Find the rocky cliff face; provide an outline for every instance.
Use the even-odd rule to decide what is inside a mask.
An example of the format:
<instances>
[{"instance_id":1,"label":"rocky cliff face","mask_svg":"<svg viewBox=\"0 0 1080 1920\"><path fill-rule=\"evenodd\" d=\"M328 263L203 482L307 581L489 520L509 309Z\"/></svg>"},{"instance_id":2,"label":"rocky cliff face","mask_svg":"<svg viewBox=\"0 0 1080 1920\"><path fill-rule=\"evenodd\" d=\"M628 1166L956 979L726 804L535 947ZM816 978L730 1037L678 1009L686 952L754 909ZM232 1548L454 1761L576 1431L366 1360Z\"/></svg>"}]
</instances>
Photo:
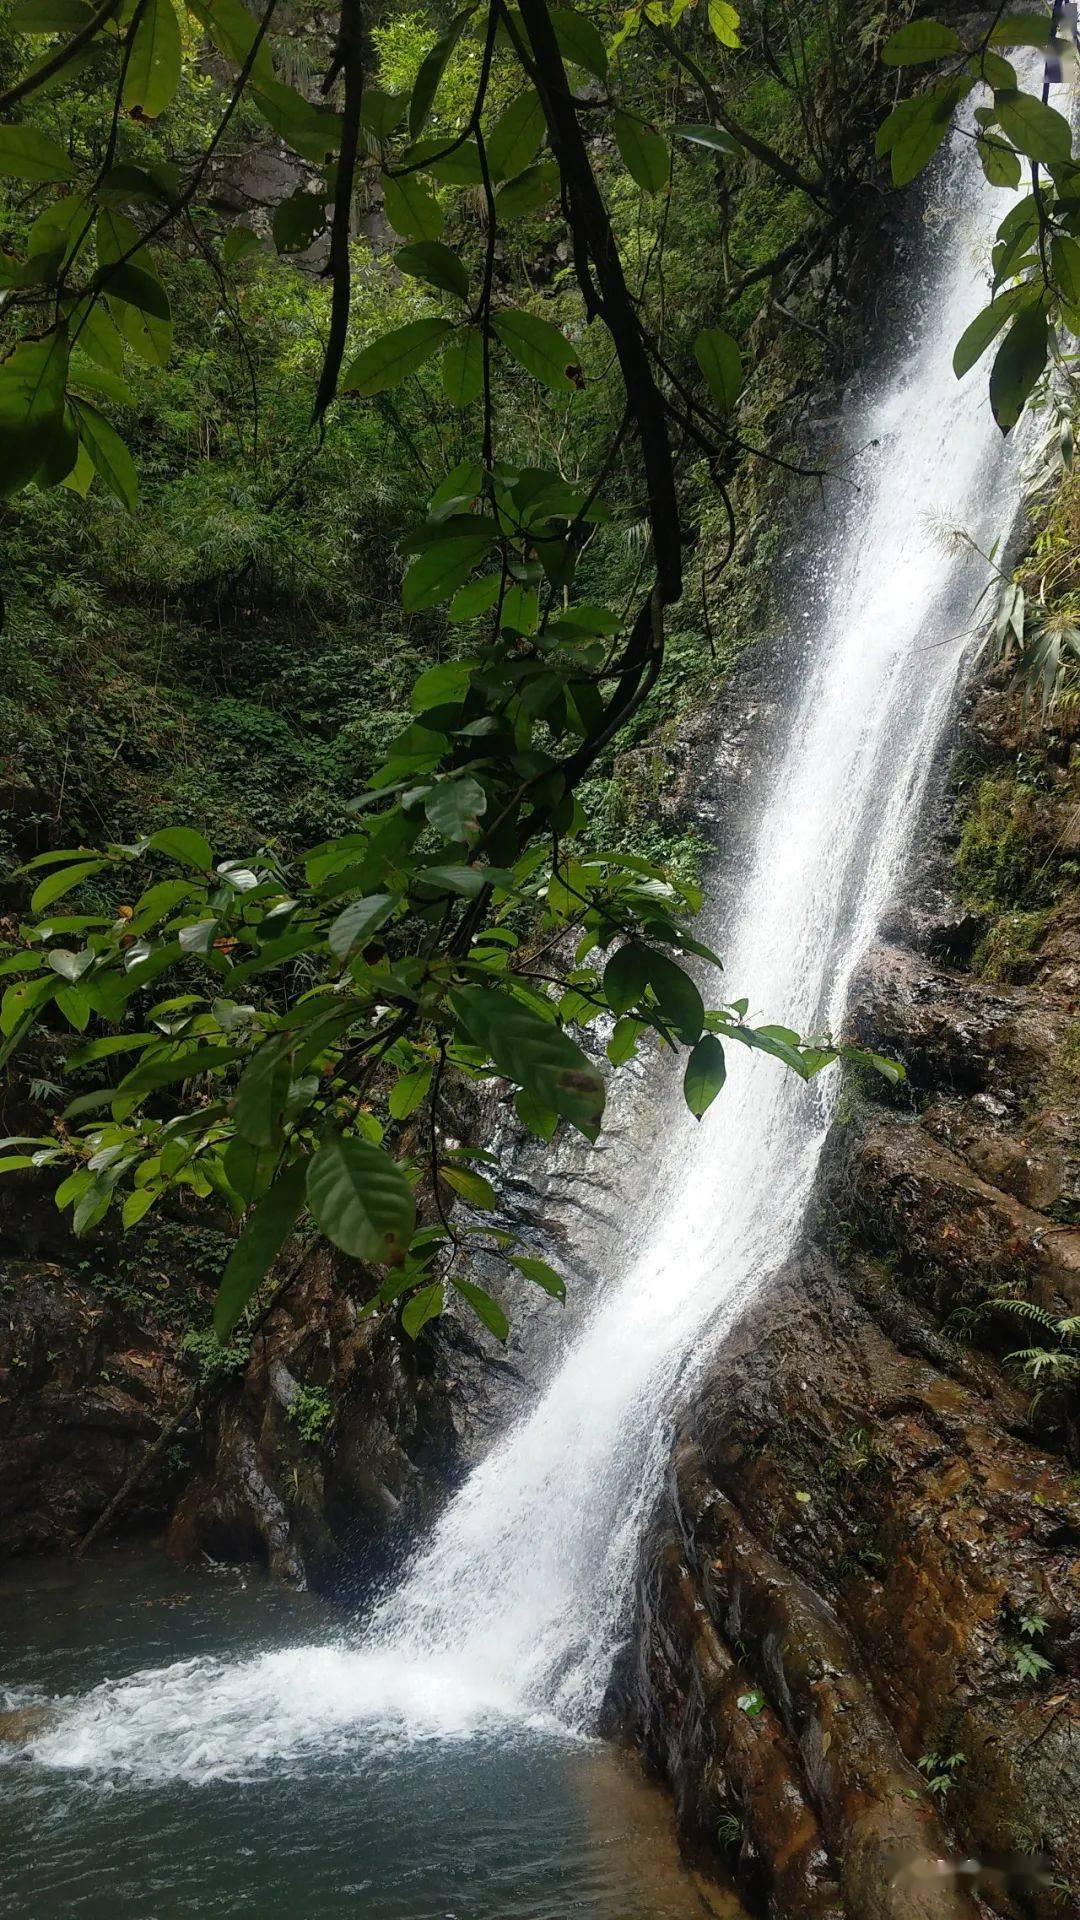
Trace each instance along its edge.
<instances>
[{"instance_id":1,"label":"rocky cliff face","mask_svg":"<svg viewBox=\"0 0 1080 1920\"><path fill-rule=\"evenodd\" d=\"M782 1920L937 1920L975 1914L1062 1916L1080 1908L1080 1487L1074 1370L1060 1321L1080 1311L1080 948L1070 825L1076 818L1076 755L1066 740L1034 748L1012 697L984 685L967 700L935 832L855 985L851 1018L858 1039L905 1062L903 1098L850 1085L829 1139L806 1245L726 1344L679 1433L664 1499L643 1552L633 1649L613 1694L624 1724L674 1791L685 1845L735 1875L754 1909ZM1020 808L1007 891L989 896L984 849L997 861ZM1026 1348L1052 1356L1027 1366L1008 1356ZM1016 908L1036 890L1050 905Z\"/></svg>"}]
</instances>

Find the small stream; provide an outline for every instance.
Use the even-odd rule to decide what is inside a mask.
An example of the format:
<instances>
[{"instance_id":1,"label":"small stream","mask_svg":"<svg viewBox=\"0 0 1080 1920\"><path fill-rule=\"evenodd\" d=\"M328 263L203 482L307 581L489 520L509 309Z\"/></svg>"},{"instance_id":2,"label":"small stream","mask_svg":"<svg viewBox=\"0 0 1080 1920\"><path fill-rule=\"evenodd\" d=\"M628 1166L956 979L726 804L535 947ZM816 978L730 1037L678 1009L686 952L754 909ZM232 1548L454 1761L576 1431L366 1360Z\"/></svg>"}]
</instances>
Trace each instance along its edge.
<instances>
[{"instance_id":1,"label":"small stream","mask_svg":"<svg viewBox=\"0 0 1080 1920\"><path fill-rule=\"evenodd\" d=\"M698 1920L706 1911L735 1920L742 1908L702 1902L678 1859L665 1796L644 1783L633 1763L602 1743L544 1733L372 1744L344 1717L339 1743L295 1751L284 1765L268 1750L261 1765L245 1752L243 1784L230 1767L227 1741L189 1745L182 1776L149 1775L129 1751L126 1764L94 1770L41 1770L19 1756L0 1761L0 1913L24 1920L186 1920L197 1915L250 1920L363 1920L376 1911L380 1920L562 1920L577 1913L605 1920ZM124 1550L85 1565L29 1561L0 1577L1 1708L108 1687L123 1675L128 1707L141 1673L169 1666L190 1675L198 1664L283 1660L300 1641L310 1657L339 1658L340 1616L315 1598L286 1593L263 1579L182 1568L152 1552ZM181 1731L167 1699L157 1710L174 1737Z\"/></svg>"}]
</instances>

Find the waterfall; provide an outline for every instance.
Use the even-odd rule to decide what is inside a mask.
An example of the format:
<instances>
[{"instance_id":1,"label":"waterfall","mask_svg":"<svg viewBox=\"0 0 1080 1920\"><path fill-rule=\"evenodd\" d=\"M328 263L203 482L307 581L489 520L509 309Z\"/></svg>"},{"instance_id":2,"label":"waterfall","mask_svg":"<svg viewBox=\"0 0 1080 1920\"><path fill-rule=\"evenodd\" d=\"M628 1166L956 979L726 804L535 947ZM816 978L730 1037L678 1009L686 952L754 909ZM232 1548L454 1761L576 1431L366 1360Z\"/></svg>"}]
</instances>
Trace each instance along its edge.
<instances>
[{"instance_id":1,"label":"waterfall","mask_svg":"<svg viewBox=\"0 0 1080 1920\"><path fill-rule=\"evenodd\" d=\"M776 1271L797 1238L836 1093L835 1073L804 1088L772 1060L738 1052L726 1088L704 1119L666 1122L662 1169L651 1197L623 1221L624 1265L598 1293L568 1355L539 1398L477 1467L373 1618L347 1640L226 1663L201 1660L136 1675L71 1702L31 1751L44 1764L178 1775L234 1774L306 1750L460 1735L491 1725L589 1731L623 1634L642 1527L661 1481L678 1403L733 1320ZM757 843L743 873L726 958L727 993L751 992L754 1012L808 1030L842 1024L847 988L909 849L935 747L950 711L971 607L986 575L968 547L942 538L942 527L962 527L985 547L1008 525L1015 497L1014 462L989 414L984 364L958 383L951 370L951 346L985 300L990 237L1008 201L981 180L965 141L934 179L938 231L906 336L853 420L832 492L832 533L794 616L799 628L797 692L761 808Z\"/></svg>"}]
</instances>

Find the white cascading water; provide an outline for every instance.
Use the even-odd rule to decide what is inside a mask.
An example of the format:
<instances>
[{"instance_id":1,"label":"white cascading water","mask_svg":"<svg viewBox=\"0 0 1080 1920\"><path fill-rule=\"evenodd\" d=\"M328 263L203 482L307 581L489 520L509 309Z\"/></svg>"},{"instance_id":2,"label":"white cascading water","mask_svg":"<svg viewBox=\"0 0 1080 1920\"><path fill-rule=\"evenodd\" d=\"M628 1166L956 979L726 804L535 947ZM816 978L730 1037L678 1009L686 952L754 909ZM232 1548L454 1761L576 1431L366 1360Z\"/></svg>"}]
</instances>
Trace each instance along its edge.
<instances>
[{"instance_id":1,"label":"white cascading water","mask_svg":"<svg viewBox=\"0 0 1080 1920\"><path fill-rule=\"evenodd\" d=\"M62 1704L57 1723L30 1745L39 1763L159 1778L234 1776L301 1753L467 1733L494 1724L589 1729L624 1631L640 1536L669 1454L673 1416L716 1341L793 1248L835 1097L835 1074L804 1088L774 1061L733 1049L728 1086L702 1122L677 1121L650 1207L624 1221L625 1266L599 1295L571 1350L533 1409L490 1450L373 1618L351 1638L227 1663L201 1659L138 1674ZM1009 523L1015 498L1012 458L989 414L984 364L958 384L950 368L952 344L985 300L989 241L1008 201L982 181L966 141L936 186L942 225L909 337L851 430L846 483L832 488L836 525L805 599L801 689L763 807L756 850L745 874L725 971L729 992L750 991L757 1014L806 1030L841 1026L850 974L873 932L909 846L934 749L950 709L968 617L986 570L941 527L963 527L985 548Z\"/></svg>"}]
</instances>

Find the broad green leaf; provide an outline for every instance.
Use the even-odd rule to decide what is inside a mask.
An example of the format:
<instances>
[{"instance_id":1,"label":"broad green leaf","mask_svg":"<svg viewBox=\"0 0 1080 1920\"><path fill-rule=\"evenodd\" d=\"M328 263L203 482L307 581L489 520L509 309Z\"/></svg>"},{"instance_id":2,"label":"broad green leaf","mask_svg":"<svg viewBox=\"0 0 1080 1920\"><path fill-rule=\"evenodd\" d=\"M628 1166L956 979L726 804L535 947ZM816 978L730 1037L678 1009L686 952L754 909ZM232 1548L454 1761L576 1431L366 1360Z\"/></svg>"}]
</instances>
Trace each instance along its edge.
<instances>
[{"instance_id":1,"label":"broad green leaf","mask_svg":"<svg viewBox=\"0 0 1080 1920\"><path fill-rule=\"evenodd\" d=\"M1021 176L1021 166L1019 158L1014 149L1001 138L983 134L977 141L977 149L984 174L990 184L1014 190L1019 184Z\"/></svg>"},{"instance_id":2,"label":"broad green leaf","mask_svg":"<svg viewBox=\"0 0 1080 1920\"><path fill-rule=\"evenodd\" d=\"M153 119L167 108L175 96L181 73L181 45L179 28L172 0L145 0L135 24L125 70L122 98L125 110Z\"/></svg>"},{"instance_id":3,"label":"broad green leaf","mask_svg":"<svg viewBox=\"0 0 1080 1920\"><path fill-rule=\"evenodd\" d=\"M509 1255L510 1263L521 1272L524 1276L540 1286L554 1298L564 1301L566 1296L566 1288L565 1283L556 1271L544 1261L531 1255Z\"/></svg>"},{"instance_id":4,"label":"broad green leaf","mask_svg":"<svg viewBox=\"0 0 1080 1920\"><path fill-rule=\"evenodd\" d=\"M424 805L425 814L432 827L444 838L453 842L472 842L479 834L481 817L486 810L487 796L482 786L469 775L458 775L438 782L429 792Z\"/></svg>"},{"instance_id":5,"label":"broad green leaf","mask_svg":"<svg viewBox=\"0 0 1080 1920\"><path fill-rule=\"evenodd\" d=\"M118 327L132 350L150 365L167 366L170 357L172 337L171 321L130 302L122 294L110 295L110 304ZM133 266L156 283L151 254L141 245L141 237L133 222L117 209L109 207L102 210L96 225L95 236L100 270L121 264Z\"/></svg>"},{"instance_id":6,"label":"broad green leaf","mask_svg":"<svg viewBox=\"0 0 1080 1920\"><path fill-rule=\"evenodd\" d=\"M18 0L7 20L11 31L26 34L73 34L88 24L95 12L88 0Z\"/></svg>"},{"instance_id":7,"label":"broad green leaf","mask_svg":"<svg viewBox=\"0 0 1080 1920\"><path fill-rule=\"evenodd\" d=\"M1018 14L999 20L992 26L988 37L990 46L1029 45L1035 47L1045 46L1051 37L1054 21L1050 12L1039 14Z\"/></svg>"},{"instance_id":8,"label":"broad green leaf","mask_svg":"<svg viewBox=\"0 0 1080 1920\"><path fill-rule=\"evenodd\" d=\"M159 1196L160 1189L147 1186L134 1190L125 1199L122 1210L122 1224L125 1230L129 1230L139 1222L151 1208Z\"/></svg>"},{"instance_id":9,"label":"broad green leaf","mask_svg":"<svg viewBox=\"0 0 1080 1920\"><path fill-rule=\"evenodd\" d=\"M107 492L131 513L137 504L138 480L134 463L126 446L104 415L84 399L72 396L71 407L78 429L79 438Z\"/></svg>"},{"instance_id":10,"label":"broad green leaf","mask_svg":"<svg viewBox=\"0 0 1080 1920\"><path fill-rule=\"evenodd\" d=\"M952 27L930 20L912 20L891 34L881 50L881 61L888 66L899 66L940 60L963 51L960 38Z\"/></svg>"},{"instance_id":11,"label":"broad green leaf","mask_svg":"<svg viewBox=\"0 0 1080 1920\"><path fill-rule=\"evenodd\" d=\"M491 608L499 597L500 575L492 574L465 586L454 596L449 611L449 619L456 623L464 623L473 620Z\"/></svg>"},{"instance_id":12,"label":"broad green leaf","mask_svg":"<svg viewBox=\"0 0 1080 1920\"><path fill-rule=\"evenodd\" d=\"M272 236L277 253L285 255L305 252L326 228L327 220L325 190L314 192L298 190L277 204L272 221Z\"/></svg>"},{"instance_id":13,"label":"broad green leaf","mask_svg":"<svg viewBox=\"0 0 1080 1920\"><path fill-rule=\"evenodd\" d=\"M527 1088L542 1105L562 1115L589 1137L594 1137L602 1119L605 1097L604 1080L582 1052L560 1028L544 1019L501 987L461 988L451 994L453 1008L469 1036L485 1051L499 1073Z\"/></svg>"},{"instance_id":14,"label":"broad green leaf","mask_svg":"<svg viewBox=\"0 0 1080 1920\"><path fill-rule=\"evenodd\" d=\"M945 86L931 89L901 103L879 128L875 148L879 157L890 154L893 183L897 186L905 185L925 167L945 138L956 106L967 91L970 83L952 82Z\"/></svg>"},{"instance_id":15,"label":"broad green leaf","mask_svg":"<svg viewBox=\"0 0 1080 1920\"><path fill-rule=\"evenodd\" d=\"M447 30L424 57L415 81L409 106L409 129L413 140L417 137L426 121L447 64L465 25L471 16L472 8L466 8L457 14Z\"/></svg>"},{"instance_id":16,"label":"broad green leaf","mask_svg":"<svg viewBox=\"0 0 1080 1920\"><path fill-rule=\"evenodd\" d=\"M21 340L0 365L0 490L5 495L15 492L31 480L62 439L68 362L67 329L59 328L38 339Z\"/></svg>"},{"instance_id":17,"label":"broad green leaf","mask_svg":"<svg viewBox=\"0 0 1080 1920\"><path fill-rule=\"evenodd\" d=\"M0 125L0 176L12 177L36 182L65 182L73 178L75 169L67 154L54 138L37 127L27 124Z\"/></svg>"},{"instance_id":18,"label":"broad green leaf","mask_svg":"<svg viewBox=\"0 0 1080 1920\"><path fill-rule=\"evenodd\" d=\"M531 1132L545 1141L551 1140L558 1126L559 1116L554 1110L546 1107L525 1088L520 1088L515 1097L515 1110L522 1124Z\"/></svg>"},{"instance_id":19,"label":"broad green leaf","mask_svg":"<svg viewBox=\"0 0 1080 1920\"><path fill-rule=\"evenodd\" d=\"M512 222L526 217L546 205L557 194L559 183L558 168L554 161L544 160L526 169L499 189L496 195L496 211L499 222Z\"/></svg>"},{"instance_id":20,"label":"broad green leaf","mask_svg":"<svg viewBox=\"0 0 1080 1920\"><path fill-rule=\"evenodd\" d=\"M169 322L172 316L167 296L159 280L144 268L130 261L103 266L94 277L92 288L101 290L110 300L121 301L160 321Z\"/></svg>"},{"instance_id":21,"label":"broad green leaf","mask_svg":"<svg viewBox=\"0 0 1080 1920\"><path fill-rule=\"evenodd\" d=\"M740 157L745 151L737 140L723 129L706 124L679 124L670 129L674 135L688 142L731 157Z\"/></svg>"},{"instance_id":22,"label":"broad green leaf","mask_svg":"<svg viewBox=\"0 0 1080 1920\"><path fill-rule=\"evenodd\" d=\"M55 901L104 868L108 863L102 858L63 868L52 873L38 885L31 898L31 908L36 913L41 913Z\"/></svg>"},{"instance_id":23,"label":"broad green leaf","mask_svg":"<svg viewBox=\"0 0 1080 1920\"><path fill-rule=\"evenodd\" d=\"M406 611L417 611L437 605L447 598L465 581L476 565L488 555L495 539L494 525L489 533L477 533L435 542L416 558L404 576L402 591L403 604Z\"/></svg>"},{"instance_id":24,"label":"broad green leaf","mask_svg":"<svg viewBox=\"0 0 1080 1920\"><path fill-rule=\"evenodd\" d=\"M394 257L395 264L403 273L422 280L466 302L469 295L469 274L458 254L439 241L422 241L409 244L398 250Z\"/></svg>"},{"instance_id":25,"label":"broad green leaf","mask_svg":"<svg viewBox=\"0 0 1080 1920\"><path fill-rule=\"evenodd\" d=\"M714 1035L705 1034L695 1045L689 1057L684 1077L684 1096L688 1107L695 1117L701 1117L723 1086L727 1074L722 1044Z\"/></svg>"},{"instance_id":26,"label":"broad green leaf","mask_svg":"<svg viewBox=\"0 0 1080 1920\"><path fill-rule=\"evenodd\" d=\"M469 689L473 673L480 663L475 658L442 662L419 676L412 689L410 701L413 712L421 713L436 706L461 701Z\"/></svg>"},{"instance_id":27,"label":"broad green leaf","mask_svg":"<svg viewBox=\"0 0 1080 1920\"><path fill-rule=\"evenodd\" d=\"M1019 151L1034 160L1050 165L1069 159L1071 152L1071 129L1065 117L1036 96L1022 91L1003 90L995 93L995 109L1001 128Z\"/></svg>"},{"instance_id":28,"label":"broad green leaf","mask_svg":"<svg viewBox=\"0 0 1080 1920\"><path fill-rule=\"evenodd\" d=\"M404 238L415 241L437 239L443 228L446 217L437 199L425 187L418 174L404 175L398 180L384 173L381 179L386 217L393 229Z\"/></svg>"},{"instance_id":29,"label":"broad green leaf","mask_svg":"<svg viewBox=\"0 0 1080 1920\"><path fill-rule=\"evenodd\" d=\"M740 350L731 335L721 328L707 328L699 334L694 344L694 353L715 402L721 413L728 413L735 404L742 385L743 371Z\"/></svg>"},{"instance_id":30,"label":"broad green leaf","mask_svg":"<svg viewBox=\"0 0 1080 1920\"><path fill-rule=\"evenodd\" d=\"M432 136L409 147L402 163L413 168L419 163L422 170L437 182L457 187L478 186L483 183L483 170L478 145L475 140Z\"/></svg>"},{"instance_id":31,"label":"broad green leaf","mask_svg":"<svg viewBox=\"0 0 1080 1920\"><path fill-rule=\"evenodd\" d=\"M186 0L187 7L203 24L216 47L236 68L245 64L257 31L257 22L241 0ZM270 40L264 37L255 56L251 71L253 81L273 83L274 77Z\"/></svg>"},{"instance_id":32,"label":"broad green leaf","mask_svg":"<svg viewBox=\"0 0 1080 1920\"><path fill-rule=\"evenodd\" d=\"M162 829L152 835L147 843L150 850L159 852L185 866L197 871L208 873L213 866L213 855L211 847L202 834L188 827L179 826Z\"/></svg>"},{"instance_id":33,"label":"broad green leaf","mask_svg":"<svg viewBox=\"0 0 1080 1920\"><path fill-rule=\"evenodd\" d=\"M670 154L664 137L636 115L617 109L614 116L614 129L617 148L624 163L635 182L648 193L660 192L667 184L670 170Z\"/></svg>"},{"instance_id":34,"label":"broad green leaf","mask_svg":"<svg viewBox=\"0 0 1080 1920\"><path fill-rule=\"evenodd\" d=\"M953 369L957 378L961 378L977 361L1021 303L1032 296L1027 286L1017 286L1000 295L978 314L965 330L956 345L953 355Z\"/></svg>"},{"instance_id":35,"label":"broad green leaf","mask_svg":"<svg viewBox=\"0 0 1080 1920\"><path fill-rule=\"evenodd\" d=\"M1001 430L1007 433L1018 421L1028 398L1045 369L1048 349L1048 331L1046 314L1040 303L1021 311L1010 327L996 356L990 379L990 398L994 416Z\"/></svg>"},{"instance_id":36,"label":"broad green leaf","mask_svg":"<svg viewBox=\"0 0 1080 1920\"><path fill-rule=\"evenodd\" d=\"M509 1323L503 1310L487 1292L475 1284L455 1276L451 1276L455 1288L469 1304L482 1322L500 1342L505 1342L509 1332Z\"/></svg>"},{"instance_id":37,"label":"broad green leaf","mask_svg":"<svg viewBox=\"0 0 1080 1920\"><path fill-rule=\"evenodd\" d=\"M328 936L328 945L331 951L340 957L349 953L354 946L364 943L370 935L384 925L396 906L396 897L386 893L374 893L354 902L344 909L331 926Z\"/></svg>"},{"instance_id":38,"label":"broad green leaf","mask_svg":"<svg viewBox=\"0 0 1080 1920\"><path fill-rule=\"evenodd\" d=\"M542 104L534 88L526 87L506 108L487 137L486 146L488 163L493 179L508 180L524 171L532 162L547 129Z\"/></svg>"},{"instance_id":39,"label":"broad green leaf","mask_svg":"<svg viewBox=\"0 0 1080 1920\"><path fill-rule=\"evenodd\" d=\"M443 356L441 368L443 390L450 403L462 410L478 397L483 388L483 342L481 334L475 326L457 330L447 346Z\"/></svg>"},{"instance_id":40,"label":"broad green leaf","mask_svg":"<svg viewBox=\"0 0 1080 1920\"><path fill-rule=\"evenodd\" d=\"M734 49L741 46L738 30L740 19L739 13L729 0L708 0L708 15L709 23L715 36L722 46Z\"/></svg>"},{"instance_id":41,"label":"broad green leaf","mask_svg":"<svg viewBox=\"0 0 1080 1920\"><path fill-rule=\"evenodd\" d=\"M347 368L341 383L341 391L353 391L368 397L393 388L432 357L440 343L452 330L452 322L442 318L430 317L415 321L382 336L362 351Z\"/></svg>"},{"instance_id":42,"label":"broad green leaf","mask_svg":"<svg viewBox=\"0 0 1080 1920\"><path fill-rule=\"evenodd\" d=\"M218 1046L195 1046L142 1062L123 1077L115 1091L117 1100L128 1110L145 1094L208 1073L215 1072L233 1063L236 1057L235 1048Z\"/></svg>"},{"instance_id":43,"label":"broad green leaf","mask_svg":"<svg viewBox=\"0 0 1080 1920\"><path fill-rule=\"evenodd\" d=\"M648 949L649 983L656 997L660 1016L685 1044L694 1045L700 1037L704 1021L704 1006L698 989L689 976L675 962L653 949Z\"/></svg>"},{"instance_id":44,"label":"broad green leaf","mask_svg":"<svg viewBox=\"0 0 1080 1920\"><path fill-rule=\"evenodd\" d=\"M240 1078L235 1099L233 1116L237 1134L257 1146L274 1146L281 1138L284 1109L292 1079L286 1040L276 1037L264 1043L253 1055Z\"/></svg>"},{"instance_id":45,"label":"broad green leaf","mask_svg":"<svg viewBox=\"0 0 1080 1920\"><path fill-rule=\"evenodd\" d=\"M295 89L271 79L261 78L248 90L251 102L277 134L303 158L319 166L340 148L342 133L341 116L309 101Z\"/></svg>"},{"instance_id":46,"label":"broad green leaf","mask_svg":"<svg viewBox=\"0 0 1080 1920\"><path fill-rule=\"evenodd\" d=\"M564 59L581 67L599 81L604 83L608 74L608 55L603 38L593 22L578 11L568 6L558 5L550 8L550 18L560 50Z\"/></svg>"},{"instance_id":47,"label":"broad green leaf","mask_svg":"<svg viewBox=\"0 0 1080 1920\"><path fill-rule=\"evenodd\" d=\"M252 1295L265 1277L293 1228L305 1199L308 1162L303 1160L294 1163L276 1179L270 1189L254 1208L233 1248L221 1279L214 1307L214 1329L219 1341L226 1341L240 1319Z\"/></svg>"},{"instance_id":48,"label":"broad green leaf","mask_svg":"<svg viewBox=\"0 0 1080 1920\"><path fill-rule=\"evenodd\" d=\"M331 1135L319 1146L310 1163L307 1176L307 1199L310 1210L324 1233L340 1249L356 1259L398 1266L405 1257L415 1224L415 1209L411 1187L402 1169L383 1150L363 1141Z\"/></svg>"},{"instance_id":49,"label":"broad green leaf","mask_svg":"<svg viewBox=\"0 0 1080 1920\"><path fill-rule=\"evenodd\" d=\"M1051 244L1052 277L1063 301L1071 308L1080 310L1080 242L1073 238L1059 235L1054 238Z\"/></svg>"},{"instance_id":50,"label":"broad green leaf","mask_svg":"<svg viewBox=\"0 0 1080 1920\"><path fill-rule=\"evenodd\" d=\"M417 1290L408 1300L402 1313L402 1328L409 1337L415 1339L426 1324L442 1313L444 1304L444 1290L442 1281L437 1281Z\"/></svg>"},{"instance_id":51,"label":"broad green leaf","mask_svg":"<svg viewBox=\"0 0 1080 1920\"><path fill-rule=\"evenodd\" d=\"M559 329L551 323L523 310L495 313L492 324L499 338L523 368L554 392L571 391L581 384L581 374L576 352Z\"/></svg>"},{"instance_id":52,"label":"broad green leaf","mask_svg":"<svg viewBox=\"0 0 1080 1920\"><path fill-rule=\"evenodd\" d=\"M604 994L613 1012L620 1016L640 1002L648 985L649 975L648 969L649 955L646 949L632 942L627 942L614 953L605 966L603 978Z\"/></svg>"},{"instance_id":53,"label":"broad green leaf","mask_svg":"<svg viewBox=\"0 0 1080 1920\"><path fill-rule=\"evenodd\" d=\"M405 94L393 94L377 87L365 86L360 117L362 125L369 129L380 142L386 142L405 117L407 102Z\"/></svg>"},{"instance_id":54,"label":"broad green leaf","mask_svg":"<svg viewBox=\"0 0 1080 1920\"><path fill-rule=\"evenodd\" d=\"M399 1121L409 1117L421 1105L429 1090L433 1075L433 1067L429 1061L399 1076L388 1096L388 1109L392 1118Z\"/></svg>"}]
</instances>

